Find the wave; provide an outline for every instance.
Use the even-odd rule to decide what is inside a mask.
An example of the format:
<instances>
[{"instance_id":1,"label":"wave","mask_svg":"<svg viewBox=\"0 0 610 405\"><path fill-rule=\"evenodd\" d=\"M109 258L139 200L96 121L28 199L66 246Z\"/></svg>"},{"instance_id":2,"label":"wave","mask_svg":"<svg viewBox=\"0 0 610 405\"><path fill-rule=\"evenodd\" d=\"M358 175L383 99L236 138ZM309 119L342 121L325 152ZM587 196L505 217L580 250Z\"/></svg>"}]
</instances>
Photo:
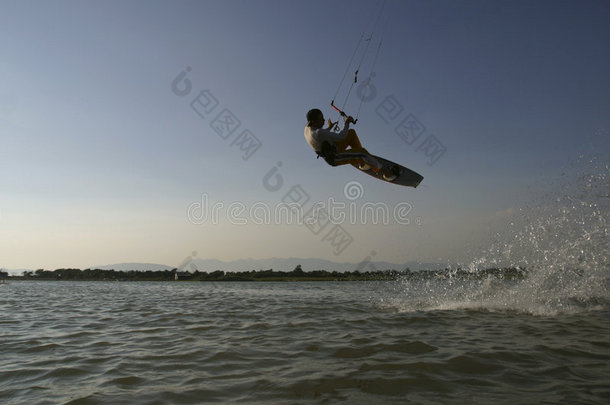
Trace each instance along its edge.
<instances>
[{"instance_id":1,"label":"wave","mask_svg":"<svg viewBox=\"0 0 610 405\"><path fill-rule=\"evenodd\" d=\"M610 262L608 256L609 237L608 220L610 209L610 170L607 164L591 158L586 164L575 167L554 184L554 189L545 193L527 206L522 207L506 217L502 232L497 233L494 240L484 252L470 262L456 267L452 273L465 270L475 273L481 269L513 266L526 269L527 275L523 280L502 280L495 277L466 282L456 277L426 282L400 280L381 305L403 311L469 309L518 311L539 315L552 315L610 308Z\"/></svg>"}]
</instances>

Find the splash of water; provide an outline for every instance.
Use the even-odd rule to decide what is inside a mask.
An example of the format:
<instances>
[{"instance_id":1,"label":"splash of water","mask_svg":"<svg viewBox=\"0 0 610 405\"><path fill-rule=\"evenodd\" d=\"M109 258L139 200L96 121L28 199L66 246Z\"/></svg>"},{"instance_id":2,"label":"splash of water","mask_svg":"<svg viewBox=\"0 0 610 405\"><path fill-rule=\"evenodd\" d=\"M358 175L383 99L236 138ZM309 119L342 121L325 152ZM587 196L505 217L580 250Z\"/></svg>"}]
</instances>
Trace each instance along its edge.
<instances>
[{"instance_id":1,"label":"splash of water","mask_svg":"<svg viewBox=\"0 0 610 405\"><path fill-rule=\"evenodd\" d=\"M403 311L461 309L498 310L516 311L540 315L552 315L610 308L610 275L608 218L610 213L610 170L607 164L593 158L562 180L559 187L537 199L529 206L523 207L508 217L503 230L498 233L488 249L469 263L459 266L473 272L492 267L518 266L526 269L528 275L524 280L510 281L490 277L484 280L468 281L451 277L446 280L421 281L401 280L390 298L386 298L382 304Z\"/></svg>"}]
</instances>

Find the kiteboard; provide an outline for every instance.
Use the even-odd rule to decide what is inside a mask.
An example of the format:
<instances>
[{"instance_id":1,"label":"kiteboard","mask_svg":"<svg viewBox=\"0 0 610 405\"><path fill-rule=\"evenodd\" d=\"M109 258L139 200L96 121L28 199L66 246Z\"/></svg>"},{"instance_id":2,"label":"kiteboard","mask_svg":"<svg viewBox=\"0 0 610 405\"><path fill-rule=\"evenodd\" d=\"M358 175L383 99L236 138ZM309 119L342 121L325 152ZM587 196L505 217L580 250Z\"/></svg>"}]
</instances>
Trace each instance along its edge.
<instances>
[{"instance_id":1,"label":"kiteboard","mask_svg":"<svg viewBox=\"0 0 610 405\"><path fill-rule=\"evenodd\" d=\"M385 179L381 170L378 174L370 168L366 170L362 170L356 165L352 165L361 171L369 175L381 180L394 184L416 188L420 184L423 179L421 175L412 170L383 158L373 155L372 156L380 162L381 162L384 168L391 167L397 175L397 177L391 181Z\"/></svg>"}]
</instances>

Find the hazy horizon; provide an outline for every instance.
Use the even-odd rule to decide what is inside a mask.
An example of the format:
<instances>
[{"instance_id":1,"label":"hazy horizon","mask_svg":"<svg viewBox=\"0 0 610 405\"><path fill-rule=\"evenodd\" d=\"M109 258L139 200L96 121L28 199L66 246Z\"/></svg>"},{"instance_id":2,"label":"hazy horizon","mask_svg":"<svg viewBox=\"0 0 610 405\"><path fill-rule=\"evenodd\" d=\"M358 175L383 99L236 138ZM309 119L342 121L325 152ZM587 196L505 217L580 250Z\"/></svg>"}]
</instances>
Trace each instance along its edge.
<instances>
[{"instance_id":1,"label":"hazy horizon","mask_svg":"<svg viewBox=\"0 0 610 405\"><path fill-rule=\"evenodd\" d=\"M208 271L223 270L229 272L235 272L255 270L272 269L280 271L290 271L300 264L304 271L324 270L335 271L344 271L357 269L363 271L390 270L403 270L407 267L411 270L436 270L441 269L447 264L443 263L409 262L395 263L374 260L374 256L368 256L359 262L345 262L314 258L300 258L296 257L280 258L275 257L262 259L242 258L229 261L223 261L216 259L203 259L195 256L186 256L179 264L173 265L158 263L132 262L100 264L80 268L81 270L92 269L126 271L130 270L141 271L149 270L153 271L179 269L185 271ZM8 271L10 275L22 275L24 271L35 271L41 269L49 271L53 271L61 268L3 268L2 271Z\"/></svg>"}]
</instances>

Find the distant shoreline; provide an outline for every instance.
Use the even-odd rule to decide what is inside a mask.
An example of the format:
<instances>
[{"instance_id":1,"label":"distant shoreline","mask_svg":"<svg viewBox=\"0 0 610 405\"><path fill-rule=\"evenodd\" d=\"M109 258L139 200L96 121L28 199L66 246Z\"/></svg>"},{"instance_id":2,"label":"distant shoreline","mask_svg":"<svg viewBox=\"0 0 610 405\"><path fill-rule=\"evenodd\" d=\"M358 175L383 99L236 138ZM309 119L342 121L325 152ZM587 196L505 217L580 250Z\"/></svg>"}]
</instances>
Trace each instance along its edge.
<instances>
[{"instance_id":1,"label":"distant shoreline","mask_svg":"<svg viewBox=\"0 0 610 405\"><path fill-rule=\"evenodd\" d=\"M226 272L219 270L208 273L196 271L192 272L181 271L177 269L160 271L123 271L92 269L59 269L52 271L40 269L34 272L26 272L20 276L10 276L2 278L8 280L73 281L179 281L200 282L251 281L293 282L298 281L384 281L400 279L428 280L433 279L485 279L491 277L502 279L523 279L528 276L525 269L516 267L504 268L493 268L475 271L469 271L457 269L411 271L407 269L402 271L390 270L361 272L357 270L350 272L343 272L320 270L305 272L298 266L294 270L289 272L269 270L256 270L241 272Z\"/></svg>"}]
</instances>

